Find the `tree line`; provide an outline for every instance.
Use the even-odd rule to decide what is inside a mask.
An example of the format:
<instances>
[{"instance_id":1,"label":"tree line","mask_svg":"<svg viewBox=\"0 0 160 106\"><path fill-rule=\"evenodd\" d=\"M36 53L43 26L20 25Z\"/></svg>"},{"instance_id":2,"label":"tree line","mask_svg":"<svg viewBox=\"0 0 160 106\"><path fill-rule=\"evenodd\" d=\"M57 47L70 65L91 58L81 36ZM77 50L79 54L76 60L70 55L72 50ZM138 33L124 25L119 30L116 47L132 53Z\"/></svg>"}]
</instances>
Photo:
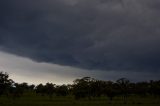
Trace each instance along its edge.
<instances>
[{"instance_id":1,"label":"tree line","mask_svg":"<svg viewBox=\"0 0 160 106\"><path fill-rule=\"evenodd\" d=\"M86 77L79 79L74 80L73 83L74 84L64 85L58 85L51 83L46 83L45 85L41 84L36 85L38 86L33 85L29 85L26 83L17 83L15 82L11 79L9 79L9 74L5 72L0 72L0 96L5 96L9 97L16 98L23 96L25 92L31 92L37 95L43 96L47 96L50 98L52 98L54 96L64 96L73 95L76 100L84 98L92 99L92 98L104 96L108 97L111 102L114 98L115 97L119 96L123 98L123 99L125 103L127 99L130 95L131 96L135 95L143 97L149 96L160 97L160 80L156 81L151 80L147 82L131 82L127 79L125 78L121 78L116 81L105 81L94 79L95 78Z\"/></svg>"}]
</instances>

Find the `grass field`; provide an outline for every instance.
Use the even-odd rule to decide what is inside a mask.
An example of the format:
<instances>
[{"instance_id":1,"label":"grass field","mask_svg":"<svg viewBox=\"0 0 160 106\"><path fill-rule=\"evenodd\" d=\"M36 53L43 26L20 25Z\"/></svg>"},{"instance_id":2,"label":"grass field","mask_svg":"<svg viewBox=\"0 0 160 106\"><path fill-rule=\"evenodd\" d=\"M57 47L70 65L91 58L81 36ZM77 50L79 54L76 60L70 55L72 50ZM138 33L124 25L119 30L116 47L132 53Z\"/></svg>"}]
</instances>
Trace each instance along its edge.
<instances>
[{"instance_id":1,"label":"grass field","mask_svg":"<svg viewBox=\"0 0 160 106\"><path fill-rule=\"evenodd\" d=\"M76 100L71 96L63 97L54 97L50 98L46 96L29 95L25 95L25 96L18 98L14 99L12 98L8 98L4 96L0 97L0 106L125 106L123 105L130 106L160 106L160 98L148 97L143 98L138 96L130 97L128 98L127 103L124 103L124 102L121 97L116 97L111 103L107 97L105 97L95 98L90 100L86 99Z\"/></svg>"}]
</instances>

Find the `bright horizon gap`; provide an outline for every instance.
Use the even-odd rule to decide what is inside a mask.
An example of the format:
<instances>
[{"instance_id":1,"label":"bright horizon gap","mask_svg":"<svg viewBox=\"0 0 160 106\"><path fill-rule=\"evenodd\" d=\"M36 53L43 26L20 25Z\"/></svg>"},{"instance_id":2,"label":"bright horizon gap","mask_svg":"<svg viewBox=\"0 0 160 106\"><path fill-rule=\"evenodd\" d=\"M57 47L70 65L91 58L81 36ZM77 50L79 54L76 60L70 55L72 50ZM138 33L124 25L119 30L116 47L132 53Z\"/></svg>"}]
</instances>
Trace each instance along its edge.
<instances>
[{"instance_id":1,"label":"bright horizon gap","mask_svg":"<svg viewBox=\"0 0 160 106\"><path fill-rule=\"evenodd\" d=\"M127 78L132 81L147 81L151 79L152 80L156 80L160 77L158 77L159 73L158 72L154 74L150 73L132 72L120 72L110 71L90 70L86 70L72 67L68 66L63 66L54 64L46 63L41 63L35 62L30 59L22 57L7 53L3 52L0 52L0 67L1 71L7 72L10 76L10 78L14 80L16 82L23 83L21 82L26 82L30 84L37 84L42 83L44 84L48 82L56 84L72 84L75 79L80 78L87 77L91 77L100 80L110 80L114 81L120 78L124 78L123 77Z\"/></svg>"}]
</instances>

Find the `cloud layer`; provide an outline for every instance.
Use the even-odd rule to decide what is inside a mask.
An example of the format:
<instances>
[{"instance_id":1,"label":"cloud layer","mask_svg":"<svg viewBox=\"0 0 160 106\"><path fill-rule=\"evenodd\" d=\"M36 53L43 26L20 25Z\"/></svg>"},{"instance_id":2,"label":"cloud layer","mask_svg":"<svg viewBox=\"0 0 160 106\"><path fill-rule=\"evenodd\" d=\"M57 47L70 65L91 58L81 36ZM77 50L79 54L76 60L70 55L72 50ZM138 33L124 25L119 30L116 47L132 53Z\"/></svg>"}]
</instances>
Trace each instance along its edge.
<instances>
[{"instance_id":1,"label":"cloud layer","mask_svg":"<svg viewBox=\"0 0 160 106\"><path fill-rule=\"evenodd\" d=\"M154 72L156 73L150 72L138 72L118 71L104 71L98 70L100 71L94 70L89 70L76 68L54 64L45 63L41 63L33 61L27 58L17 56L3 52L0 52L0 71L5 71L9 73L11 79L15 80L14 81L19 83L26 82L30 84L38 84L42 83L44 84L48 82L50 82L56 84L72 84L74 79L81 78L87 76L101 80L110 80L115 81L120 78L124 77L129 79L131 81L147 81L151 79L154 80L158 80L160 75L160 72Z\"/></svg>"},{"instance_id":2,"label":"cloud layer","mask_svg":"<svg viewBox=\"0 0 160 106\"><path fill-rule=\"evenodd\" d=\"M133 70L142 71L160 71L160 47L159 49L160 41L160 1L158 0L41 0L37 1L29 0L9 0L7 1L0 1L0 50L26 57L39 62L48 62L56 64L64 65L88 69L99 70L113 70L120 71L125 70L129 71Z\"/></svg>"}]
</instances>

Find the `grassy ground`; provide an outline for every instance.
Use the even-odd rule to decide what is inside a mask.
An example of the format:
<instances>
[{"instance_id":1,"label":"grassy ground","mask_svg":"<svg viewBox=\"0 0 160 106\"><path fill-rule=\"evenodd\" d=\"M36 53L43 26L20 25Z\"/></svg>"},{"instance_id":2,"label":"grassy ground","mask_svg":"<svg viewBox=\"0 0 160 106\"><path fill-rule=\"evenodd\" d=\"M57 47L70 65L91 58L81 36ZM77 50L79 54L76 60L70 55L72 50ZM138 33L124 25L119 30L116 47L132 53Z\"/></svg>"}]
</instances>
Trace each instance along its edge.
<instances>
[{"instance_id":1,"label":"grassy ground","mask_svg":"<svg viewBox=\"0 0 160 106\"><path fill-rule=\"evenodd\" d=\"M160 98L149 97L141 98L143 97L139 97L133 96L135 97L129 97L126 104L124 102L121 97L113 98L115 99L111 102L105 97L96 98L89 100L88 99L74 100L74 98L70 96L66 97L53 97L51 100L49 97L43 96L30 95L26 95L24 96L16 99L4 97L5 96L0 97L0 106L122 106L126 105L127 106L160 106Z\"/></svg>"}]
</instances>

